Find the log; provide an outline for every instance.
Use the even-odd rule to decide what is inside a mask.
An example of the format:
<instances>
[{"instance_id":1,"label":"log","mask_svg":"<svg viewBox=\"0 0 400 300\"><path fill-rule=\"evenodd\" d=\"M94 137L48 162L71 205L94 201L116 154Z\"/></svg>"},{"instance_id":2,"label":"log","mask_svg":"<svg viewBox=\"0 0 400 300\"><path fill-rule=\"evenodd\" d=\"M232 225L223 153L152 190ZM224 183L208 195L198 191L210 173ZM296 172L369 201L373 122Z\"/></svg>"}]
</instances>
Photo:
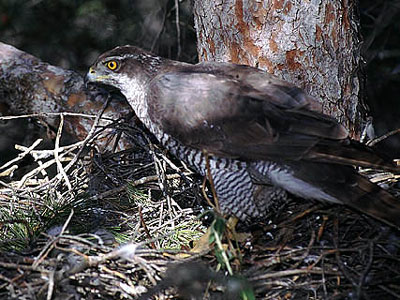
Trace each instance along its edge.
<instances>
[{"instance_id":1,"label":"log","mask_svg":"<svg viewBox=\"0 0 400 300\"><path fill-rule=\"evenodd\" d=\"M109 93L100 89L90 90L86 89L82 76L76 72L48 64L33 56L14 47L0 42L0 96L0 110L3 115L34 115L41 122L52 128L57 128L60 120L58 113L70 113L65 115L64 128L74 139L81 140L85 138L92 127L95 117L102 109ZM106 126L113 120L119 120L133 113L128 103L121 97L113 96L102 116L99 125ZM100 151L112 150L115 146L109 140L110 131L104 131L95 142ZM117 150L123 150L129 148L131 142L123 135L118 141Z\"/></svg>"}]
</instances>

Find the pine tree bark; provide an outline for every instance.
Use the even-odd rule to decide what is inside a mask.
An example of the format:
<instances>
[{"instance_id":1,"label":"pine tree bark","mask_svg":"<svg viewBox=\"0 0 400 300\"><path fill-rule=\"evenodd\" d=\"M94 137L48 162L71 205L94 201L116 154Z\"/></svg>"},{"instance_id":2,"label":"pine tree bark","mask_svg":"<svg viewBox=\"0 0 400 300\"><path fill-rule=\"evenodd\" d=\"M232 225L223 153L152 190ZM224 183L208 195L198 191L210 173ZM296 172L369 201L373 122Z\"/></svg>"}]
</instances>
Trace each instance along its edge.
<instances>
[{"instance_id":1,"label":"pine tree bark","mask_svg":"<svg viewBox=\"0 0 400 300\"><path fill-rule=\"evenodd\" d=\"M225 61L258 67L297 85L322 102L324 112L333 116L348 128L353 139L360 136L360 125L364 117L364 107L360 99L360 81L358 75L360 56L359 22L356 12L356 2L352 0L312 1L262 0L257 1L235 0L195 0L193 6L195 26L197 33L199 61L210 60Z\"/></svg>"}]
</instances>

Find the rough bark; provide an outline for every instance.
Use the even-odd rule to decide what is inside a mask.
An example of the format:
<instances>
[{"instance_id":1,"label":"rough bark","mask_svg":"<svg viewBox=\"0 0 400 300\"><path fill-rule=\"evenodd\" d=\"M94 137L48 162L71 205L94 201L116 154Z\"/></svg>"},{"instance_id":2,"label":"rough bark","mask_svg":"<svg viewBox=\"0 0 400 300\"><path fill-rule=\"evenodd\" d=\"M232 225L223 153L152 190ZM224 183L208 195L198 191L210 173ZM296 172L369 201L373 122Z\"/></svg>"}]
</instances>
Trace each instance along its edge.
<instances>
[{"instance_id":1,"label":"rough bark","mask_svg":"<svg viewBox=\"0 0 400 300\"><path fill-rule=\"evenodd\" d=\"M359 23L355 12L355 4L354 0L336 1L314 0L310 1L266 0L253 1L239 0L194 0L194 18L198 41L198 51L200 61L211 60L226 61L259 67L301 87L323 103L324 112L335 117L350 130L352 137L359 137L363 108L359 99L360 85L358 75L360 59Z\"/></svg>"},{"instance_id":2,"label":"rough bark","mask_svg":"<svg viewBox=\"0 0 400 300\"><path fill-rule=\"evenodd\" d=\"M78 73L48 64L31 55L4 43L0 43L0 101L2 114L38 114L42 116L38 118L55 129L58 125L59 118L45 114L63 112L82 113L96 116L102 109L106 96L98 93L92 95L85 93L83 78ZM93 125L93 119L76 116L66 116L64 124L65 130L78 140L84 139ZM115 101L110 101L110 103L102 116L103 120L100 125L110 124L104 120L116 120L127 115L132 111L127 102ZM105 138L108 133L104 132L96 141L96 145L102 150L110 150L113 146L109 138ZM118 142L117 149L124 149L129 148L129 141L122 137Z\"/></svg>"}]
</instances>

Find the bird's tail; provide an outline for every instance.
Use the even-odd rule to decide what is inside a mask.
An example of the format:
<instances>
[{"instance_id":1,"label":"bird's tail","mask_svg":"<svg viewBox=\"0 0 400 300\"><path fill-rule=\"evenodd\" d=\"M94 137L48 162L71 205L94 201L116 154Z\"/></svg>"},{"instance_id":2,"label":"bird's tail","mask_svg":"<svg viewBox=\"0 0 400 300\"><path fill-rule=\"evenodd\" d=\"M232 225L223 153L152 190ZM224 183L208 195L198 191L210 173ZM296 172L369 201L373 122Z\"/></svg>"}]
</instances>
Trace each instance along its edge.
<instances>
[{"instance_id":1,"label":"bird's tail","mask_svg":"<svg viewBox=\"0 0 400 300\"><path fill-rule=\"evenodd\" d=\"M379 220L397 228L400 229L400 199L396 198L388 192L360 175L355 175L357 184L345 189L348 191L344 193L342 200L345 204L353 208L369 215Z\"/></svg>"},{"instance_id":2,"label":"bird's tail","mask_svg":"<svg viewBox=\"0 0 400 300\"><path fill-rule=\"evenodd\" d=\"M395 197L388 192L359 174L353 167L348 166L325 163L302 162L302 163L297 162L289 164L293 176L308 184L314 188L314 197L312 193L307 197L337 203L342 203L346 205L371 216L383 222L400 229L400 200Z\"/></svg>"}]
</instances>

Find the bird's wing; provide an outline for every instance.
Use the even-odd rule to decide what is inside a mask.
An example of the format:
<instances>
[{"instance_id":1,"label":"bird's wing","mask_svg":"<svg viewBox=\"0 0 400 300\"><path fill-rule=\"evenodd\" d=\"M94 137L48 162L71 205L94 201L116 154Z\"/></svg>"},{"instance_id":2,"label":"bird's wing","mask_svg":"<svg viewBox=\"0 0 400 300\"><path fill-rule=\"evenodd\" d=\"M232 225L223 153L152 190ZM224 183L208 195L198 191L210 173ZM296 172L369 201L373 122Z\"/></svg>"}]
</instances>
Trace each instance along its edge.
<instances>
[{"instance_id":1,"label":"bird's wing","mask_svg":"<svg viewBox=\"0 0 400 300\"><path fill-rule=\"evenodd\" d=\"M203 62L196 65L195 68L203 70L205 72L215 74L233 79L238 80L247 86L251 86L252 90L248 95L260 99L267 99L280 107L289 107L294 108L305 107L310 110L321 112L322 108L321 104L315 99L303 91L303 90L288 82L280 79L273 75L265 71L245 65L240 65L229 63Z\"/></svg>"},{"instance_id":2,"label":"bird's wing","mask_svg":"<svg viewBox=\"0 0 400 300\"><path fill-rule=\"evenodd\" d=\"M151 81L148 96L148 107L150 118L166 132L185 145L206 151L213 155L239 158L245 160L292 160L307 159L327 161L333 161L338 158L338 163L349 164L357 164L356 160L362 155L362 151L354 150L348 138L347 130L332 118L311 109L304 92L280 80L270 80L261 90L254 87L256 80L251 80L220 72L211 72L200 68L184 72L169 72L158 75ZM370 157L367 150L367 155L363 158L369 165L369 159L380 161L381 157ZM344 154L344 158L337 154L342 151L349 153L350 159ZM247 77L252 76L249 70Z\"/></svg>"}]
</instances>

